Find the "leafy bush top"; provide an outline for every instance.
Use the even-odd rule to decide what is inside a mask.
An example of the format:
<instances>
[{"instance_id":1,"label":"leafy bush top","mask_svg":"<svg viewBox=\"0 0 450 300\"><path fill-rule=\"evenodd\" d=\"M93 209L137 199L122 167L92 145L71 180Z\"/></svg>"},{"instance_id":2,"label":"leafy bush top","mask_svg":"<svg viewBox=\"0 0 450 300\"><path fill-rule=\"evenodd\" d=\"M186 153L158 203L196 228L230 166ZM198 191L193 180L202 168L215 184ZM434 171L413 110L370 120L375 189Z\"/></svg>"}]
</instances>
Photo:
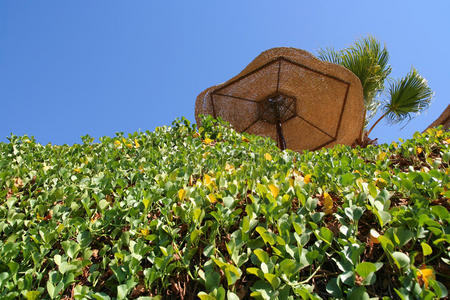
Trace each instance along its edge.
<instances>
[{"instance_id":1,"label":"leafy bush top","mask_svg":"<svg viewBox=\"0 0 450 300\"><path fill-rule=\"evenodd\" d=\"M450 246L449 179L450 133L432 129L400 144L370 146L364 149L341 146L314 152L297 153L279 150L271 140L237 133L224 123L206 117L198 130L185 119L175 121L171 127L162 127L150 132L101 138L97 144L88 136L83 137L83 143L70 146L39 145L33 138L10 136L10 143L0 143L0 299L28 298L122 299L127 298L156 299L163 298L240 299L249 297L259 299L295 299L395 297L404 299L446 297L449 282Z\"/></svg>"}]
</instances>

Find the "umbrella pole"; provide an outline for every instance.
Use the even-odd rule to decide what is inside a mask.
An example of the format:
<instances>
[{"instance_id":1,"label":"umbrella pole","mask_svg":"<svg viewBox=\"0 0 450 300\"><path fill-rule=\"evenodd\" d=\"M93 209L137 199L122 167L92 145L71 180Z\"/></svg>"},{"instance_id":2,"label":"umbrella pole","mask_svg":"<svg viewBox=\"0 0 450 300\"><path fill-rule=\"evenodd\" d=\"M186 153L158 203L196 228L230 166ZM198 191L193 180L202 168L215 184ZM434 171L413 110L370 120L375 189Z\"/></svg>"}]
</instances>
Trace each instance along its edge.
<instances>
[{"instance_id":1,"label":"umbrella pole","mask_svg":"<svg viewBox=\"0 0 450 300\"><path fill-rule=\"evenodd\" d=\"M281 115L280 111L279 102L277 99L269 99L269 103L271 103L272 109L275 117L276 123L276 127L278 139L278 145L281 150L285 150L286 148L286 144L284 136L282 131L281 120Z\"/></svg>"},{"instance_id":2,"label":"umbrella pole","mask_svg":"<svg viewBox=\"0 0 450 300\"><path fill-rule=\"evenodd\" d=\"M284 136L282 130L281 122L279 119L276 124L277 133L278 137L278 141L279 147L281 150L285 150L286 148L286 144Z\"/></svg>"}]
</instances>

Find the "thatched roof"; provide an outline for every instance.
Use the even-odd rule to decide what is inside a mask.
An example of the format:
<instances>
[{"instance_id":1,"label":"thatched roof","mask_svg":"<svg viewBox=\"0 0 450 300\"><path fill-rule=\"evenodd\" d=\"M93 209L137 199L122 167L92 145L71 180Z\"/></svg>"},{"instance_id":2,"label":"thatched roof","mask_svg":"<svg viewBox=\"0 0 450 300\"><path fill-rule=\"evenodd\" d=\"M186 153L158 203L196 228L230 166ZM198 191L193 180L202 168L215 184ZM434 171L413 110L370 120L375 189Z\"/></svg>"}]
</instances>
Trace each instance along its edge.
<instances>
[{"instance_id":1,"label":"thatched roof","mask_svg":"<svg viewBox=\"0 0 450 300\"><path fill-rule=\"evenodd\" d=\"M431 124L426 128L436 127L442 124L445 130L449 130L450 126L450 105L447 106L447 107L437 119Z\"/></svg>"}]
</instances>

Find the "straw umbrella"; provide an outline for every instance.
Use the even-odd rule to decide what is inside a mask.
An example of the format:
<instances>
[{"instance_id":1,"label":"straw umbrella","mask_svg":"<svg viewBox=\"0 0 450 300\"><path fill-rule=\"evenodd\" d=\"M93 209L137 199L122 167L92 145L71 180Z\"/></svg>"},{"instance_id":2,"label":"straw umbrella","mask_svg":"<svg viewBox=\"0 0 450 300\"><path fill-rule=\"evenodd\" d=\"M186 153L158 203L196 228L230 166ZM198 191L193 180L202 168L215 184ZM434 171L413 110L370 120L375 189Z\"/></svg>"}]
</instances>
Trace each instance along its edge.
<instances>
[{"instance_id":1,"label":"straw umbrella","mask_svg":"<svg viewBox=\"0 0 450 300\"><path fill-rule=\"evenodd\" d=\"M262 53L249 64L241 73L224 83L207 89L198 96L196 102L196 119L200 123L199 114L210 114L215 117L219 117L231 123L235 130L269 137L276 141L281 149L289 148L298 152L305 149L315 150L325 146L331 146L338 143L351 145L361 136L364 119L364 109L362 89L359 79L351 72L344 67L319 60L309 53L300 49L290 48L273 48Z\"/></svg>"}]
</instances>

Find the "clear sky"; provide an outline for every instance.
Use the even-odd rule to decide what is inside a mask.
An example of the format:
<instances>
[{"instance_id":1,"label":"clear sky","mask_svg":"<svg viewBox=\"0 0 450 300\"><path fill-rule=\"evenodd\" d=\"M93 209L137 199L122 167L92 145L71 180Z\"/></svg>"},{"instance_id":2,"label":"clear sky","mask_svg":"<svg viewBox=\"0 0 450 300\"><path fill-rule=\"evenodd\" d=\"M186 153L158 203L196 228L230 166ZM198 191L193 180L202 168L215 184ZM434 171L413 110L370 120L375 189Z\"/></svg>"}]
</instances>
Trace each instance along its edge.
<instances>
[{"instance_id":1,"label":"clear sky","mask_svg":"<svg viewBox=\"0 0 450 300\"><path fill-rule=\"evenodd\" d=\"M82 135L88 134L94 137L112 136L117 132L129 132L152 130L157 126L170 125L175 118L183 116L193 121L195 98L203 89L227 80L241 71L253 58L266 49L281 46L297 47L315 53L319 48L330 46L340 49L348 46L361 37L371 34L384 43L391 54L392 78L402 77L414 66L428 81L435 94L432 104L428 110L407 124L389 126L384 122L372 132L371 137L386 142L409 137L417 130L421 131L437 118L450 102L450 1L359 1L242 0L164 1L141 0L127 1L56 0L38 1L0 0L0 141L5 141L10 134L35 136L39 143L66 144L80 143Z\"/></svg>"}]
</instances>

